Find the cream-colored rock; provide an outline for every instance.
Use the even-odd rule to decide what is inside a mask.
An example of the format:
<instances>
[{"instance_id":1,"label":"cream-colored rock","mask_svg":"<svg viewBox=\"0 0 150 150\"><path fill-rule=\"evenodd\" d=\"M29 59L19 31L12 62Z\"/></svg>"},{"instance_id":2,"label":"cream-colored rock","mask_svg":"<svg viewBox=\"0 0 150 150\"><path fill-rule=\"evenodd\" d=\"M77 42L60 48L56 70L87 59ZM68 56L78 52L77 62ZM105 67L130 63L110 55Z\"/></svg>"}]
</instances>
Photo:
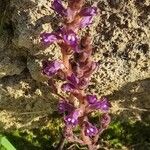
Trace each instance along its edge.
<instances>
[{"instance_id":1,"label":"cream-colored rock","mask_svg":"<svg viewBox=\"0 0 150 150\"><path fill-rule=\"evenodd\" d=\"M27 60L27 66L31 75L33 79L37 81L42 82L46 81L46 79L42 74L42 60L34 58L35 57L29 57Z\"/></svg>"},{"instance_id":2,"label":"cream-colored rock","mask_svg":"<svg viewBox=\"0 0 150 150\"><path fill-rule=\"evenodd\" d=\"M28 50L32 55L36 53L37 51L37 53L39 52L34 49L39 49L40 41L40 34L46 31L47 32L51 32L52 30L51 24L52 25L53 23L53 27L55 26L54 24L56 24L53 17L52 12L50 8L50 2L47 0L37 0L39 1L31 0L14 0L12 1L11 2L11 7L15 8L14 9L14 12L11 19L15 26L13 42L17 47L24 48L28 49Z\"/></svg>"},{"instance_id":3,"label":"cream-colored rock","mask_svg":"<svg viewBox=\"0 0 150 150\"><path fill-rule=\"evenodd\" d=\"M32 123L34 123L37 117L41 117L48 113L52 113L55 110L56 106L55 106L57 101L56 100L51 93L48 86L45 84L40 83L35 81L30 75L28 71L24 71L19 75L14 76L10 76L6 78L0 79L0 124L2 121L3 125L4 130L5 129L9 128L13 129L14 128L27 127L31 127Z\"/></svg>"},{"instance_id":4,"label":"cream-colored rock","mask_svg":"<svg viewBox=\"0 0 150 150\"><path fill-rule=\"evenodd\" d=\"M6 57L1 59L0 62L0 78L7 76L11 76L14 75L19 74L24 70L26 66L24 62L23 61L22 62L20 58L16 58L12 59L12 58L6 56Z\"/></svg>"}]
</instances>

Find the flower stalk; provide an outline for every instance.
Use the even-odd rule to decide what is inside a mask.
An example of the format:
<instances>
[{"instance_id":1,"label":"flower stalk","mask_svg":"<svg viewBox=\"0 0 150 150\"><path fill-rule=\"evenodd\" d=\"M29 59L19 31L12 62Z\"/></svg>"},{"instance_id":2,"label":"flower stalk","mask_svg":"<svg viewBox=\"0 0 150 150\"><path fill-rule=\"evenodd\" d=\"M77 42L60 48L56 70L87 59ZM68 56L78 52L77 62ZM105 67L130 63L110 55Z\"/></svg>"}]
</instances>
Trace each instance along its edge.
<instances>
[{"instance_id":1,"label":"flower stalk","mask_svg":"<svg viewBox=\"0 0 150 150\"><path fill-rule=\"evenodd\" d=\"M97 150L96 145L98 141L99 137L102 133L108 126L110 122L109 110L111 106L107 98L102 98L98 99L97 96L90 93L86 93L86 90L88 87L92 73L96 70L98 66L97 62L93 61L92 56L92 43L89 31L83 37L79 37L78 32L82 29L88 27L93 21L94 16L96 16L98 12L97 7L93 6L89 7L84 7L85 3L85 0L68 0L68 5L65 9L61 0L54 0L52 3L52 7L55 12L63 18L62 26L58 30L51 33L45 33L47 32L41 34L41 40L42 44L48 46L56 42L59 46L62 54L62 60L58 60L48 61L50 60L43 61L43 66L42 70L43 74L49 78L49 84L52 88L52 92L57 95L60 99L58 105L58 110L60 114L63 114L64 123L65 125L63 135L63 140L60 144L58 149L62 150L64 145L64 141L67 140L68 142L77 143L81 145L86 145L89 150ZM57 79L62 80L62 84L61 89L66 97L58 93L57 87L58 87L54 81ZM92 115L90 114L99 112L101 117L97 123L91 121Z\"/></svg>"}]
</instances>

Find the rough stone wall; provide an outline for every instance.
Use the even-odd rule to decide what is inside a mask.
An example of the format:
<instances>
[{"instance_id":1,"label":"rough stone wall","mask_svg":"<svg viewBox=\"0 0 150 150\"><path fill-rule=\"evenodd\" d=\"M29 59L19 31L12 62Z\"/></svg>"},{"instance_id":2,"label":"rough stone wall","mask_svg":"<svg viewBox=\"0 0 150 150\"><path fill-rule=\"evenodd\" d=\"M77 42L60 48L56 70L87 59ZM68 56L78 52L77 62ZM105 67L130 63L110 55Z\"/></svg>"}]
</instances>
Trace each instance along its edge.
<instances>
[{"instance_id":1,"label":"rough stone wall","mask_svg":"<svg viewBox=\"0 0 150 150\"><path fill-rule=\"evenodd\" d=\"M0 101L0 124L4 125L7 128L12 127L33 126L32 122L39 119L41 115L49 113L53 111L55 99L51 94L46 84L44 82L48 80L41 74L41 60L47 58L54 59L61 58L59 48L58 46L53 44L49 48L43 49L40 44L39 37L40 33L46 31L50 32L58 27L60 18L50 8L51 0L8 0L3 3L3 6L0 1L1 12L0 18L1 22L0 35ZM96 17L94 22L90 29L93 40L94 51L93 56L95 60L99 62L100 66L98 70L93 76L89 88L90 92L100 95L108 95L113 102L114 107L113 112L118 112L118 106L124 102L122 107L124 107L125 103L130 104L125 107L134 106L134 98L132 103L128 103L126 95L132 99L132 92L129 92L130 88L133 90L139 87L139 89L145 89L146 93L142 92L142 100L138 99L139 107L143 109L147 109L150 108L148 101L150 99L150 95L148 89L150 89L149 81L150 75L150 4L149 0L96 0L91 3L95 2L100 10L100 14ZM131 87L127 86L127 92L121 89L127 85L131 85ZM116 96L116 91L123 95L119 97ZM90 0L86 2L91 4ZM140 84L143 83L144 87Z\"/></svg>"}]
</instances>

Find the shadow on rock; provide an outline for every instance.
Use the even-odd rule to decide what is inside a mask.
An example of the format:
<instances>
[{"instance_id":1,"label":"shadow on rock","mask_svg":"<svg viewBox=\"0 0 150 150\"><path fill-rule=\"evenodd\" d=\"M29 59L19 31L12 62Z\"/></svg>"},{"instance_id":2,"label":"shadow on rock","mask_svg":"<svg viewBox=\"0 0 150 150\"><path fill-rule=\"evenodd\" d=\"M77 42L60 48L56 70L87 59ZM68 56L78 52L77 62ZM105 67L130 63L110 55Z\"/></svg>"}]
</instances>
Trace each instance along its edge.
<instances>
[{"instance_id":1,"label":"shadow on rock","mask_svg":"<svg viewBox=\"0 0 150 150\"><path fill-rule=\"evenodd\" d=\"M136 119L141 120L145 119L150 120L150 79L144 79L146 80L142 80L131 83L128 83L121 88L119 89L121 90L115 91L112 95L108 95L109 99L111 100L114 105L114 108L111 110L115 109L113 110L117 112L119 111L121 117L123 115L125 118L136 117Z\"/></svg>"}]
</instances>

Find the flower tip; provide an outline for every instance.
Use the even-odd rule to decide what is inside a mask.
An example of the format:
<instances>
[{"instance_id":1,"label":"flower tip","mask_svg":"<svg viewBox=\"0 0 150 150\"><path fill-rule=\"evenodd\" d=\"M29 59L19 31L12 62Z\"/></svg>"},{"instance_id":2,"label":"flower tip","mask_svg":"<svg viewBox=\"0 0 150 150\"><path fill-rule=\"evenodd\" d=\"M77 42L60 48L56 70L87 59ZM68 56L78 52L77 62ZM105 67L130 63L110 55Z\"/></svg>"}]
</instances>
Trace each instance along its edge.
<instances>
[{"instance_id":1,"label":"flower tip","mask_svg":"<svg viewBox=\"0 0 150 150\"><path fill-rule=\"evenodd\" d=\"M41 39L41 42L46 45L48 45L49 43L49 45L56 41L57 41L57 39L56 35L52 33L47 33L45 32L40 35Z\"/></svg>"},{"instance_id":2,"label":"flower tip","mask_svg":"<svg viewBox=\"0 0 150 150\"><path fill-rule=\"evenodd\" d=\"M62 4L61 0L54 0L52 3L52 7L58 14L62 16L66 16L67 15L67 11Z\"/></svg>"},{"instance_id":3,"label":"flower tip","mask_svg":"<svg viewBox=\"0 0 150 150\"><path fill-rule=\"evenodd\" d=\"M65 120L66 125L70 125L74 127L78 124L78 118L80 114L79 113L76 109L75 111L74 111L70 114L64 117L64 122Z\"/></svg>"},{"instance_id":4,"label":"flower tip","mask_svg":"<svg viewBox=\"0 0 150 150\"><path fill-rule=\"evenodd\" d=\"M97 100L97 96L95 95L87 95L86 98L88 103L90 104L94 104Z\"/></svg>"},{"instance_id":5,"label":"flower tip","mask_svg":"<svg viewBox=\"0 0 150 150\"><path fill-rule=\"evenodd\" d=\"M46 60L48 61L43 61L42 63L43 67L42 65L42 71L44 75L51 76L55 75L58 71L58 70L62 69L61 66L62 68L62 64L58 61L56 60L50 61Z\"/></svg>"},{"instance_id":6,"label":"flower tip","mask_svg":"<svg viewBox=\"0 0 150 150\"><path fill-rule=\"evenodd\" d=\"M64 83L61 87L61 89L65 92L71 92L76 89L74 85L69 83Z\"/></svg>"},{"instance_id":7,"label":"flower tip","mask_svg":"<svg viewBox=\"0 0 150 150\"><path fill-rule=\"evenodd\" d=\"M85 125L85 135L91 137L95 136L98 132L98 131L97 127L88 122L86 122Z\"/></svg>"}]
</instances>

